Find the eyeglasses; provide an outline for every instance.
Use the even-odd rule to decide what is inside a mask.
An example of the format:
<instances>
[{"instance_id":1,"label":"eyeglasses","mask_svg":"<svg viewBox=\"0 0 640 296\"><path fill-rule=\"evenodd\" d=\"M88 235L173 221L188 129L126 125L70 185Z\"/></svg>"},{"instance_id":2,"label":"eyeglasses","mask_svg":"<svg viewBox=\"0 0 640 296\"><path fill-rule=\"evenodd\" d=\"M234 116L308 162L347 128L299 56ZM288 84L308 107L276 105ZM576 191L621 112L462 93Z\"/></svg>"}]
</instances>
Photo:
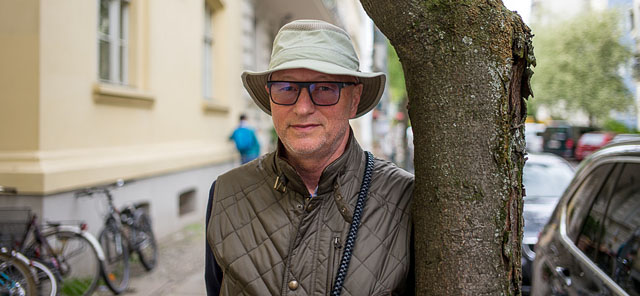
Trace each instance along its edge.
<instances>
[{"instance_id":1,"label":"eyeglasses","mask_svg":"<svg viewBox=\"0 0 640 296\"><path fill-rule=\"evenodd\" d=\"M268 81L267 86L269 90L270 97L273 102L278 105L293 105L296 103L303 88L307 88L312 102L318 106L329 106L337 104L340 98L341 89L347 86L356 85L359 83L351 82L333 82L329 81L315 82L302 82L280 81Z\"/></svg>"}]
</instances>

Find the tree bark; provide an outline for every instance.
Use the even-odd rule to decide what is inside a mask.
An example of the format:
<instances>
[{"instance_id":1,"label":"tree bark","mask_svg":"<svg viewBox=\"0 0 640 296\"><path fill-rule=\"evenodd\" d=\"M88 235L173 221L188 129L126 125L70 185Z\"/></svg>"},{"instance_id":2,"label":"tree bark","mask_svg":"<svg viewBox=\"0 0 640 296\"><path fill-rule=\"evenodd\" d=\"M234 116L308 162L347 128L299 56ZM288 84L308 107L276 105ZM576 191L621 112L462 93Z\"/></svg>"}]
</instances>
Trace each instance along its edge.
<instances>
[{"instance_id":1,"label":"tree bark","mask_svg":"<svg viewBox=\"0 0 640 296\"><path fill-rule=\"evenodd\" d=\"M524 122L526 115L525 99L530 95L529 80L532 73L528 67L534 62L530 31L518 15L506 9L500 0L361 0L363 7L396 49L404 70L409 100L409 113L414 131L416 183L413 204L417 295L520 295L521 276L520 257L522 230L522 170L524 163Z\"/></svg>"}]
</instances>

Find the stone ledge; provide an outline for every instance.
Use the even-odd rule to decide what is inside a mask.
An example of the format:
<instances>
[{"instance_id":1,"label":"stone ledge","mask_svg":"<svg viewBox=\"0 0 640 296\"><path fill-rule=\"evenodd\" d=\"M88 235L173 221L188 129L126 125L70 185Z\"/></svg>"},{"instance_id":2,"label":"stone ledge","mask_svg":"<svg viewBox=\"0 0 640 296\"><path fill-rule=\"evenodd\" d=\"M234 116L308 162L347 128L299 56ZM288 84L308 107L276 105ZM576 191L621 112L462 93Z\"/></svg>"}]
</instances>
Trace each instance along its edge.
<instances>
[{"instance_id":1,"label":"stone ledge","mask_svg":"<svg viewBox=\"0 0 640 296\"><path fill-rule=\"evenodd\" d=\"M229 106L223 104L215 103L207 101L204 101L202 105L203 109L205 112L216 113L228 113L230 109Z\"/></svg>"},{"instance_id":2,"label":"stone ledge","mask_svg":"<svg viewBox=\"0 0 640 296\"><path fill-rule=\"evenodd\" d=\"M112 85L98 83L94 85L93 92L93 98L96 103L111 105L124 106L149 109L153 106L155 99L151 93L137 89L124 86Z\"/></svg>"},{"instance_id":3,"label":"stone ledge","mask_svg":"<svg viewBox=\"0 0 640 296\"><path fill-rule=\"evenodd\" d=\"M73 190L93 185L112 182L118 178L129 179L148 177L231 161L237 158L237 154L231 144L225 145L216 144L210 141L196 141L183 143L171 143L125 147L117 147L53 151L26 151L0 152L0 185L14 187L22 194L44 195Z\"/></svg>"}]
</instances>

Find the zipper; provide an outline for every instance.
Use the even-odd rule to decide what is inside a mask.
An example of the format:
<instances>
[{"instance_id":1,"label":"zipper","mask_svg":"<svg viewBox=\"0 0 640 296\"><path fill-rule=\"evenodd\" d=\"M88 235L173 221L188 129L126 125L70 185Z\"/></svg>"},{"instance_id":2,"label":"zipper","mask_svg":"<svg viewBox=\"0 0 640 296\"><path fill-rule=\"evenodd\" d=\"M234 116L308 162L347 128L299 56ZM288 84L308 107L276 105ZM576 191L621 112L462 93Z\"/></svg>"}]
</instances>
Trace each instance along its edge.
<instances>
[{"instance_id":1,"label":"zipper","mask_svg":"<svg viewBox=\"0 0 640 296\"><path fill-rule=\"evenodd\" d=\"M335 236L332 240L333 249L331 247L328 265L328 282L329 284L327 290L330 293L333 288L335 278L338 267L340 263L340 249L342 249L342 244L341 240L339 236Z\"/></svg>"}]
</instances>

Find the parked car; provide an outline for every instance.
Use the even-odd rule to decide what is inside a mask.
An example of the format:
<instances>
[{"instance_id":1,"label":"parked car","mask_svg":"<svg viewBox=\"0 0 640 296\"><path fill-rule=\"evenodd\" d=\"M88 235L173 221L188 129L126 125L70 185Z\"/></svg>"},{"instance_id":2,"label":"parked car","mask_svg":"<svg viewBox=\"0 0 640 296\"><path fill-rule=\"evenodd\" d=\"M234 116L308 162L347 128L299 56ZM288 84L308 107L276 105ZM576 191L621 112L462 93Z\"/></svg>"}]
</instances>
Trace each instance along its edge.
<instances>
[{"instance_id":1,"label":"parked car","mask_svg":"<svg viewBox=\"0 0 640 296\"><path fill-rule=\"evenodd\" d=\"M546 126L541 123L525 123L525 133L526 151L536 153L542 152L543 148L543 138L540 134L545 130Z\"/></svg>"},{"instance_id":2,"label":"parked car","mask_svg":"<svg viewBox=\"0 0 640 296\"><path fill-rule=\"evenodd\" d=\"M575 157L574 153L576 144L582 134L593 130L592 128L577 126L573 126L563 122L554 122L549 125L541 135L543 136L543 152L552 153L560 156L566 159L572 159Z\"/></svg>"},{"instance_id":3,"label":"parked car","mask_svg":"<svg viewBox=\"0 0 640 296\"><path fill-rule=\"evenodd\" d=\"M531 267L535 256L534 249L539 233L550 218L553 211L562 194L570 182L574 175L574 169L567 161L560 157L553 154L545 153L541 154L529 154L523 170L523 182L525 191L523 215L524 219L524 231L522 245L522 256L523 292L528 292L531 282Z\"/></svg>"},{"instance_id":4,"label":"parked car","mask_svg":"<svg viewBox=\"0 0 640 296\"><path fill-rule=\"evenodd\" d=\"M532 295L640 295L640 259L638 255L640 247L640 139L608 145L596 152L589 158L582 162L574 178L558 203L550 220L541 233L535 249L536 255L533 266Z\"/></svg>"},{"instance_id":5,"label":"parked car","mask_svg":"<svg viewBox=\"0 0 640 296\"><path fill-rule=\"evenodd\" d=\"M589 132L583 134L580 138L576 147L575 158L580 161L597 150L603 147L613 139L615 135L614 133L604 132Z\"/></svg>"},{"instance_id":6,"label":"parked car","mask_svg":"<svg viewBox=\"0 0 640 296\"><path fill-rule=\"evenodd\" d=\"M608 143L616 143L624 141L634 140L635 139L640 140L640 134L618 134L614 136L614 138Z\"/></svg>"}]
</instances>

